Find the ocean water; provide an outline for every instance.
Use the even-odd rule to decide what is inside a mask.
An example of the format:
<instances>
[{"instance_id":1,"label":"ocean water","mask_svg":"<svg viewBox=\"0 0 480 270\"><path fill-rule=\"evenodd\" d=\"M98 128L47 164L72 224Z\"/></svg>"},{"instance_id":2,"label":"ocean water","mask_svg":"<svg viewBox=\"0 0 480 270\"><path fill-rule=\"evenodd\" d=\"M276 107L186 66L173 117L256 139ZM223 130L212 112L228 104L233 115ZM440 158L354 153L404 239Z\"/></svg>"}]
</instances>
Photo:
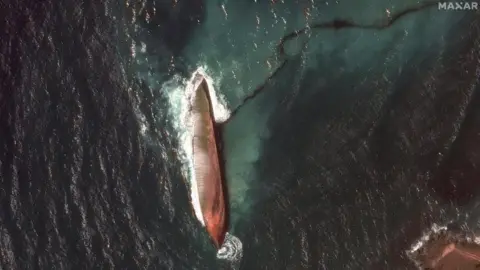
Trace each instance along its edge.
<instances>
[{"instance_id":1,"label":"ocean water","mask_svg":"<svg viewBox=\"0 0 480 270\"><path fill-rule=\"evenodd\" d=\"M451 223L470 231L479 231L479 216L480 166L479 11L439 10L435 2L390 0L340 1L185 0L159 1L25 1L3 0L0 4L0 122L0 269L400 269L416 269L407 254L431 230ZM216 100L215 116L222 130L231 222L225 247L217 253L195 214L191 203L187 107L192 78L198 71L207 77Z\"/></svg>"}]
</instances>

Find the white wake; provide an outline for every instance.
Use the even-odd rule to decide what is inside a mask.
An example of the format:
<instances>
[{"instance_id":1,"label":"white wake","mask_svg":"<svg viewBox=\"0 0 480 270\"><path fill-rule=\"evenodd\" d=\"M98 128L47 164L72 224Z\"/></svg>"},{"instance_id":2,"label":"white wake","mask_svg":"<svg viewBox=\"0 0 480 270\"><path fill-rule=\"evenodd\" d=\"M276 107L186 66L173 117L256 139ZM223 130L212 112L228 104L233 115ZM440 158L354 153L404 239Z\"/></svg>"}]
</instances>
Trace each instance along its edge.
<instances>
[{"instance_id":1,"label":"white wake","mask_svg":"<svg viewBox=\"0 0 480 270\"><path fill-rule=\"evenodd\" d=\"M241 260L243 256L243 245L239 238L227 232L225 241L224 243L217 253L217 259L224 260L235 263L239 263Z\"/></svg>"}]
</instances>

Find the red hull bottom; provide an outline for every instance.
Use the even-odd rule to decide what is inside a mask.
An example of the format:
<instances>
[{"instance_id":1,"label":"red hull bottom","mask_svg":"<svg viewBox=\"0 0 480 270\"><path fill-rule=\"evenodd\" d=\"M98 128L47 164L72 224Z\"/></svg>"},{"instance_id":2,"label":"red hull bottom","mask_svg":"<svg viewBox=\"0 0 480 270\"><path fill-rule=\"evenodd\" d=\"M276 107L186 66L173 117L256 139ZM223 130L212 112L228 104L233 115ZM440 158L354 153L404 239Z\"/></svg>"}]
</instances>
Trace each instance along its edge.
<instances>
[{"instance_id":1,"label":"red hull bottom","mask_svg":"<svg viewBox=\"0 0 480 270\"><path fill-rule=\"evenodd\" d=\"M480 245L466 239L465 237L459 234L448 231L444 231L437 235L435 235L416 252L414 260L422 265L422 269L441 270L469 270L480 269Z\"/></svg>"},{"instance_id":2,"label":"red hull bottom","mask_svg":"<svg viewBox=\"0 0 480 270\"><path fill-rule=\"evenodd\" d=\"M201 212L206 229L217 248L221 246L225 238L227 225L226 216L226 203L223 184L223 173L221 161L221 154L217 146L220 140L217 136L217 132L207 83L203 79L195 92L192 107L192 115L194 123L193 152L193 160L195 172L195 176Z\"/></svg>"}]
</instances>

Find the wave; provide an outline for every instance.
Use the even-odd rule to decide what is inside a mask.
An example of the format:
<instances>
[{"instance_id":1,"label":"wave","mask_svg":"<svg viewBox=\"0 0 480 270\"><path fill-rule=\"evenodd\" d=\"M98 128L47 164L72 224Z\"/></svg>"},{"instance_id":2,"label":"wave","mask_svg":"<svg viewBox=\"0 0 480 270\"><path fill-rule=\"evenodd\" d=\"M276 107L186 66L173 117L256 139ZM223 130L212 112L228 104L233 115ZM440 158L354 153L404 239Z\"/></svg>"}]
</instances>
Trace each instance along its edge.
<instances>
[{"instance_id":1,"label":"wave","mask_svg":"<svg viewBox=\"0 0 480 270\"><path fill-rule=\"evenodd\" d=\"M243 245L239 238L227 232L224 244L222 246L218 251L217 254L217 259L221 260L225 260L234 263L239 263L241 260L243 256Z\"/></svg>"}]
</instances>

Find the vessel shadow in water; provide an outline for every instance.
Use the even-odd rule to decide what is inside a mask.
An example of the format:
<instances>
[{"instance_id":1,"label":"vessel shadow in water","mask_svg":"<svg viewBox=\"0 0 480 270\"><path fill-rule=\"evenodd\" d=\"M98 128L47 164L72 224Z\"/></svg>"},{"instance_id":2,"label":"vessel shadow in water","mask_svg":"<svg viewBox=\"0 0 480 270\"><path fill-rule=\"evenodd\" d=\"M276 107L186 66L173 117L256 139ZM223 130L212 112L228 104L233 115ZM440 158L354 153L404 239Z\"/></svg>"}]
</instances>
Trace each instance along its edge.
<instances>
[{"instance_id":1,"label":"vessel shadow in water","mask_svg":"<svg viewBox=\"0 0 480 270\"><path fill-rule=\"evenodd\" d=\"M228 225L228 207L227 194L224 182L224 163L221 150L222 148L222 140L220 126L215 123L212 104L209 92L208 84L204 78L200 77L191 101L191 113L193 128L193 136L192 140L193 152L193 160L194 178L191 184L192 202L194 206L196 216L205 227L216 247L219 248L223 244Z\"/></svg>"}]
</instances>

